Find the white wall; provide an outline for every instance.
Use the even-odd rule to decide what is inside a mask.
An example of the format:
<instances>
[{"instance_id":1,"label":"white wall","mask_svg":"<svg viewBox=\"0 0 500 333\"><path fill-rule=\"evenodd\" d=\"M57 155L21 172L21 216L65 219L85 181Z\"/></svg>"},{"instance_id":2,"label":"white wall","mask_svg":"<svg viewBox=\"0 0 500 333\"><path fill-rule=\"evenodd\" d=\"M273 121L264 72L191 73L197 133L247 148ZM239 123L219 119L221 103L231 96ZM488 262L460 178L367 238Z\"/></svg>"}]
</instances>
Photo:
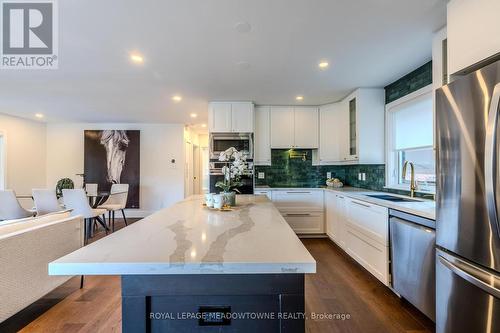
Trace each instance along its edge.
<instances>
[{"instance_id":1,"label":"white wall","mask_svg":"<svg viewBox=\"0 0 500 333\"><path fill-rule=\"evenodd\" d=\"M500 0L453 0L448 3L447 14L447 21L449 74L453 74L500 52L500 21L499 17L500 9Z\"/></svg>"},{"instance_id":2,"label":"white wall","mask_svg":"<svg viewBox=\"0 0 500 333\"><path fill-rule=\"evenodd\" d=\"M199 134L198 137L198 139L200 147L204 148L208 148L209 146L209 138L208 134Z\"/></svg>"},{"instance_id":3,"label":"white wall","mask_svg":"<svg viewBox=\"0 0 500 333\"><path fill-rule=\"evenodd\" d=\"M141 217L181 200L184 193L184 165L183 146L184 130L183 125L177 124L116 124L63 123L59 124L47 124L47 185L53 187L59 179L67 177L74 180L76 186L81 186L82 180L75 174L83 173L84 163L84 130L114 129L133 130L140 130L140 211L129 210L127 215ZM172 159L176 160L175 164L170 163Z\"/></svg>"},{"instance_id":4,"label":"white wall","mask_svg":"<svg viewBox=\"0 0 500 333\"><path fill-rule=\"evenodd\" d=\"M31 195L32 188L43 187L46 185L46 127L45 123L25 119L2 114L0 114L0 132L5 136L4 141L6 149L6 188L15 190L18 195ZM27 208L33 207L31 200L21 200L22 204Z\"/></svg>"}]
</instances>

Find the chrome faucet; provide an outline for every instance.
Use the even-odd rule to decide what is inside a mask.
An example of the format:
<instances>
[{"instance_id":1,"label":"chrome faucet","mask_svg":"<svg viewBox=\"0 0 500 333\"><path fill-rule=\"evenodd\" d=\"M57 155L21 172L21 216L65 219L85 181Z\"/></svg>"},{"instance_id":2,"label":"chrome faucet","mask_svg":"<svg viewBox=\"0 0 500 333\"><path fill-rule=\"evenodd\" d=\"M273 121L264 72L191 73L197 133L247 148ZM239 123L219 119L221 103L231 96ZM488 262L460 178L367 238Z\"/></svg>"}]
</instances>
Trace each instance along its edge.
<instances>
[{"instance_id":1,"label":"chrome faucet","mask_svg":"<svg viewBox=\"0 0 500 333\"><path fill-rule=\"evenodd\" d=\"M408 163L410 166L410 196L413 197L414 197L415 193L415 191L417 188L415 178L415 174L414 165L413 163L409 161L405 161L402 172L402 179L405 180L406 180L407 167Z\"/></svg>"}]
</instances>

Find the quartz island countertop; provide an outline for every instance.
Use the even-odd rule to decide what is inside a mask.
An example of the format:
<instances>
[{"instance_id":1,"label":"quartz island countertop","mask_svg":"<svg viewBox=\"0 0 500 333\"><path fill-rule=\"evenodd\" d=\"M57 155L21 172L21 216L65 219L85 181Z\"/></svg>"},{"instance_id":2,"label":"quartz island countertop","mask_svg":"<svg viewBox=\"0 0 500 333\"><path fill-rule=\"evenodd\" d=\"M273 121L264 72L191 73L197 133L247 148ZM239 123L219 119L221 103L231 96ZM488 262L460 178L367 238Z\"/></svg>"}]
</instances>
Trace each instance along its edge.
<instances>
[{"instance_id":1,"label":"quartz island countertop","mask_svg":"<svg viewBox=\"0 0 500 333\"><path fill-rule=\"evenodd\" d=\"M237 205L233 211L222 212L203 207L203 196L193 196L177 203L63 257L49 263L49 275L145 275L186 274L251 274L316 273L316 262L273 204L265 196L239 195Z\"/></svg>"}]
</instances>

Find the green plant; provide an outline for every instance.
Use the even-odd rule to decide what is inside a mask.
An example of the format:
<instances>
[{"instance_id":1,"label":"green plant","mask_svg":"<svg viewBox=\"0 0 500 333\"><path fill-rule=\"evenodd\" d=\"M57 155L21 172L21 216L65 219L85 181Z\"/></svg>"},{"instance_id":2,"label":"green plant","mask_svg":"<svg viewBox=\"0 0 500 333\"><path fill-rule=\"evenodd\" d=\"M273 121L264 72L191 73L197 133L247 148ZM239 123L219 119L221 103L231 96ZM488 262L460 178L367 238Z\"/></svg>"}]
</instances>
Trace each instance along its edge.
<instances>
[{"instance_id":1,"label":"green plant","mask_svg":"<svg viewBox=\"0 0 500 333\"><path fill-rule=\"evenodd\" d=\"M74 182L69 178L63 178L58 181L56 185L56 194L58 198L62 197L62 190L65 189L74 189Z\"/></svg>"}]
</instances>

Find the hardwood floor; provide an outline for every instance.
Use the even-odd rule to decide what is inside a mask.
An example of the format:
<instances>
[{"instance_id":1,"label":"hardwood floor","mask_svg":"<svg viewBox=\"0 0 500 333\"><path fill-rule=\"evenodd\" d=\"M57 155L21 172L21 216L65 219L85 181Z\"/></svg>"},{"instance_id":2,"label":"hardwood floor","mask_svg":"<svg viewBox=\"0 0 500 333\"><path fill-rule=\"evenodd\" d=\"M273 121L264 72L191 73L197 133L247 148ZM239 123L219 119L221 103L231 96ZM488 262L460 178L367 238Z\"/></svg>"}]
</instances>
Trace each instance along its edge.
<instances>
[{"instance_id":1,"label":"hardwood floor","mask_svg":"<svg viewBox=\"0 0 500 333\"><path fill-rule=\"evenodd\" d=\"M303 239L302 241L317 261L317 273L306 276L306 310L308 318L314 315L345 315L344 319L319 318L306 320L306 329L307 333L328 332L378 332L434 332L434 324L409 304L401 300L330 241L326 239ZM79 289L79 277L74 278L42 299L34 310L28 308L7 321L11 326L0 325L0 332L12 332L18 329L22 332L121 332L121 322L120 278L116 276L90 276L85 279L84 289ZM103 237L104 233L100 231L92 241ZM40 311L45 303L46 308L44 313Z\"/></svg>"},{"instance_id":2,"label":"hardwood floor","mask_svg":"<svg viewBox=\"0 0 500 333\"><path fill-rule=\"evenodd\" d=\"M434 323L408 303L400 300L397 296L329 240L325 239L301 239L317 262L317 273L306 277L306 311L310 319L311 312L320 313L333 313L350 315L350 319L342 320L337 319L307 320L306 325L306 332L361 332L365 333L372 332L432 332L436 329Z\"/></svg>"}]
</instances>

